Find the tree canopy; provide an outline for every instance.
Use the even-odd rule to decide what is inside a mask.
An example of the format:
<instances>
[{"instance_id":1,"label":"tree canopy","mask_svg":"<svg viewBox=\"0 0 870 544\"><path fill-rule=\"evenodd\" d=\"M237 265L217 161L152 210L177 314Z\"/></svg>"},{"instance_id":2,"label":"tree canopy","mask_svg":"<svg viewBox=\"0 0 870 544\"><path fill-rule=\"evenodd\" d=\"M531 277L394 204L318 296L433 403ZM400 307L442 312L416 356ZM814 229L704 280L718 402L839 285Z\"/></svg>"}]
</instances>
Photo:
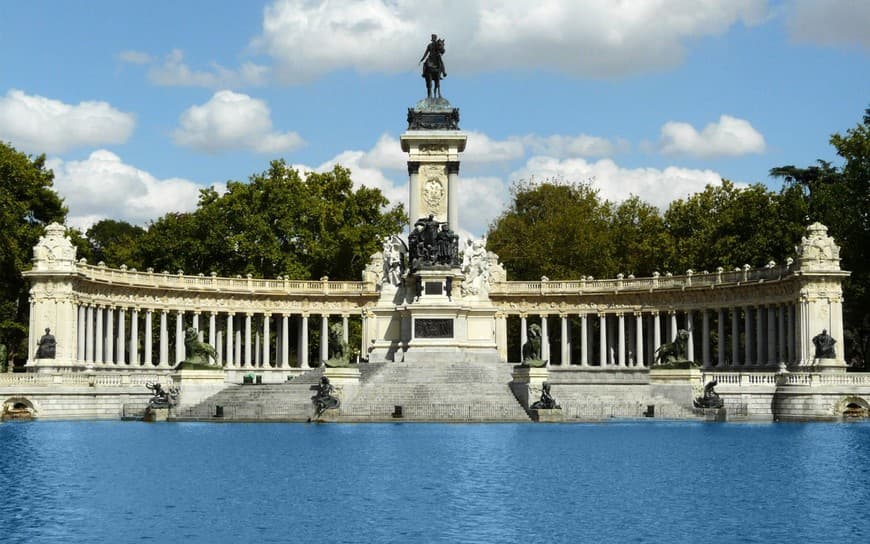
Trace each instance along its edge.
<instances>
[{"instance_id":1,"label":"tree canopy","mask_svg":"<svg viewBox=\"0 0 870 544\"><path fill-rule=\"evenodd\" d=\"M10 145L0 142L0 342L7 345L10 357L16 357L26 350L27 325L29 309L28 297L29 287L21 273L28 268L32 255L32 249L44 231L44 226L52 221L63 222L67 212L62 200L53 189L53 172L45 168L45 155L32 157L19 152Z\"/></svg>"},{"instance_id":2,"label":"tree canopy","mask_svg":"<svg viewBox=\"0 0 870 544\"><path fill-rule=\"evenodd\" d=\"M221 275L251 274L260 277L288 276L301 279L329 278L358 280L371 255L379 250L381 237L401 232L407 220L401 205L386 209L389 202L378 189L363 187L354 189L349 170L338 166L325 173L310 172L303 174L287 165L283 160L275 160L267 171L251 176L248 183L229 181L224 195L212 189L202 189L197 209L190 213L170 213L155 221L138 241L138 252L132 260L160 270L184 270L190 273L215 272Z\"/></svg>"}]
</instances>

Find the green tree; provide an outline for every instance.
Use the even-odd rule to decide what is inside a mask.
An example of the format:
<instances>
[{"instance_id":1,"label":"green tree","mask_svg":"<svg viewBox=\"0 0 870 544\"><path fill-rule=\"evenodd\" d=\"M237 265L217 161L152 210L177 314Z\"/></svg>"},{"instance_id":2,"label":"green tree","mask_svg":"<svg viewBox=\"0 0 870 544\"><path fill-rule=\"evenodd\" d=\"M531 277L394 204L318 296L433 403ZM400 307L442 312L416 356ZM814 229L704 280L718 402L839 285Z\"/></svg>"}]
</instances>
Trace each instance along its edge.
<instances>
[{"instance_id":1,"label":"green tree","mask_svg":"<svg viewBox=\"0 0 870 544\"><path fill-rule=\"evenodd\" d=\"M805 227L799 204L757 184L741 189L726 179L719 185L709 185L701 192L684 199L673 201L664 215L664 222L674 242L673 273L684 273L687 269L712 271L721 266L727 269L745 265L760 266L772 260L781 262L794 253L794 247Z\"/></svg>"},{"instance_id":2,"label":"green tree","mask_svg":"<svg viewBox=\"0 0 870 544\"><path fill-rule=\"evenodd\" d=\"M145 229L127 222L110 219L105 219L96 223L86 230L86 235L92 255L91 259L95 263L102 261L111 267L118 267L123 264L134 268L141 269L143 264L139 259L136 249L145 233Z\"/></svg>"},{"instance_id":3,"label":"green tree","mask_svg":"<svg viewBox=\"0 0 870 544\"><path fill-rule=\"evenodd\" d=\"M601 201L596 190L587 183L568 183L547 181L543 183L518 182L511 189L513 199L509 208L490 225L488 233L488 248L498 254L512 278L521 279L539 279L542 275L559 280L590 275L597 277L615 274L617 266L613 257L609 231L611 211L610 203Z\"/></svg>"},{"instance_id":4,"label":"green tree","mask_svg":"<svg viewBox=\"0 0 870 544\"><path fill-rule=\"evenodd\" d=\"M638 276L651 276L654 271L671 268L674 259L674 243L671 234L667 229L659 210L654 206L644 202L638 196L633 196L618 205L613 212L611 219L611 244L614 256L621 272Z\"/></svg>"},{"instance_id":5,"label":"green tree","mask_svg":"<svg viewBox=\"0 0 870 544\"><path fill-rule=\"evenodd\" d=\"M380 249L379 238L400 232L407 220L401 205L386 210L388 201L379 190L365 187L354 189L349 170L338 166L329 172L301 174L281 160L272 161L267 171L251 176L248 183L229 181L224 195L210 189L202 189L197 210L188 214L168 214L151 225L141 242L140 261L159 270L184 270L189 273L214 271L222 275L250 274L260 277L274 277L285 275L295 278L314 279L325 276L335 279L358 280L371 254Z\"/></svg>"},{"instance_id":6,"label":"green tree","mask_svg":"<svg viewBox=\"0 0 870 544\"><path fill-rule=\"evenodd\" d=\"M53 189L53 172L45 168L45 155L32 157L19 152L9 145L0 142L0 343L7 344L10 356L14 358L25 356L29 307L28 298L29 286L20 273L29 266L33 247L44 232L44 226L52 221L63 222L67 211L61 199Z\"/></svg>"}]
</instances>

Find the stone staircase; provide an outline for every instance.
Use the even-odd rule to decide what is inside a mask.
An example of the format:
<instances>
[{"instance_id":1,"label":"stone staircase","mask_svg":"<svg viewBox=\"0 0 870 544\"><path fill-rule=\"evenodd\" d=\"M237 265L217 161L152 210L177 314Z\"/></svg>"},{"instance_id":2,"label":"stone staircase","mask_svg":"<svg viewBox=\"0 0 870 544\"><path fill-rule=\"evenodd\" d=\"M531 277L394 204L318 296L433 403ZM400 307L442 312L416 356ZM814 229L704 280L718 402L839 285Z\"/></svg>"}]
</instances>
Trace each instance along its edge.
<instances>
[{"instance_id":1,"label":"stone staircase","mask_svg":"<svg viewBox=\"0 0 870 544\"><path fill-rule=\"evenodd\" d=\"M310 388L318 383L323 373L321 368L315 368L283 384L253 385L234 385L218 393L191 407L174 412L173 419L178 421L189 420L272 421L307 421L313 413L311 397L314 393ZM222 407L223 413L222 417L216 417L218 407Z\"/></svg>"},{"instance_id":2,"label":"stone staircase","mask_svg":"<svg viewBox=\"0 0 870 544\"><path fill-rule=\"evenodd\" d=\"M396 407L401 406L402 420L423 421L529 421L529 417L513 395L508 385L511 380L511 364L474 361L452 362L419 361L411 363L386 363L380 370L361 382L359 389L353 397L343 402L341 409L341 419L360 421L392 420Z\"/></svg>"}]
</instances>

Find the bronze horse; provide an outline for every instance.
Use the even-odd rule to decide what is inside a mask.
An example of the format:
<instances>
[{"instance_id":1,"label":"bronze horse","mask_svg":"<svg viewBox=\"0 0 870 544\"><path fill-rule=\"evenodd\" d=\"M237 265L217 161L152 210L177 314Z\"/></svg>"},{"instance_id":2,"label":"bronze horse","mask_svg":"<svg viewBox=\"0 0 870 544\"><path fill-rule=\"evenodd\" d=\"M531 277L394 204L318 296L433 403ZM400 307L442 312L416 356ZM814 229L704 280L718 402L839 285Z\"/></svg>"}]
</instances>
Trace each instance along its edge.
<instances>
[{"instance_id":1,"label":"bronze horse","mask_svg":"<svg viewBox=\"0 0 870 544\"><path fill-rule=\"evenodd\" d=\"M444 39L439 39L433 34L432 39L420 61L423 65L422 77L426 79L427 98L441 98L440 81L441 77L446 77L446 73L442 57L445 52ZM434 83L434 93L433 90L433 81Z\"/></svg>"}]
</instances>

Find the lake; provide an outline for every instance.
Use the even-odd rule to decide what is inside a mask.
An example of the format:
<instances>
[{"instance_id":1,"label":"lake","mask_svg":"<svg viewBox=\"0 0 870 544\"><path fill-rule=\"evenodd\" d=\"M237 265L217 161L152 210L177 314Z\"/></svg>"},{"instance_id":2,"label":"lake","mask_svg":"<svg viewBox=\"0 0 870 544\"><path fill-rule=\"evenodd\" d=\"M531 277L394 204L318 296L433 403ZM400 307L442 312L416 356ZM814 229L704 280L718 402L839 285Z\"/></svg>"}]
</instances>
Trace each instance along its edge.
<instances>
[{"instance_id":1,"label":"lake","mask_svg":"<svg viewBox=\"0 0 870 544\"><path fill-rule=\"evenodd\" d=\"M249 542L614 542L858 542L870 537L870 424L716 424L642 421L599 424L246 424L95 422L0 423L0 542L174 542L244 543Z\"/></svg>"}]
</instances>

